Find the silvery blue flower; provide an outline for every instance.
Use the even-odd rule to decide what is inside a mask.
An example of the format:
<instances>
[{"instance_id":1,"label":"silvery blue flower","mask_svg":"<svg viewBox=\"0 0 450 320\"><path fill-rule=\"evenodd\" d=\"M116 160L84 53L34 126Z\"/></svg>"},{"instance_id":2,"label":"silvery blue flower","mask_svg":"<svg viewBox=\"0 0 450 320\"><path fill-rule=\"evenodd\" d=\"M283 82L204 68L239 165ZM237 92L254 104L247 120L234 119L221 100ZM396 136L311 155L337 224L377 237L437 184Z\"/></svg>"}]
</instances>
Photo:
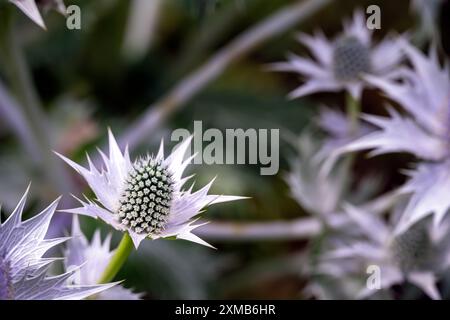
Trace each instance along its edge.
<instances>
[{"instance_id":1,"label":"silvery blue flower","mask_svg":"<svg viewBox=\"0 0 450 320\"><path fill-rule=\"evenodd\" d=\"M127 148L122 153L112 133L109 130L109 157L100 151L105 167L99 171L88 157L89 169L83 167L63 156L58 155L84 177L98 199L93 201L89 200L85 201L79 200L82 206L77 208L65 210L66 212L86 215L101 219L119 231L128 232L137 248L142 240L146 238L154 239L170 237L187 240L207 246L211 246L191 232L202 224L195 224L195 218L204 207L218 203L242 199L244 197L216 195L207 195L214 180L196 192L192 191L193 186L185 190L181 188L191 177L182 177L184 170L195 155L184 160L184 156L193 137L186 139L169 157L164 158L163 141L156 156L149 156L138 158L135 162L131 162Z\"/></svg>"},{"instance_id":2,"label":"silvery blue flower","mask_svg":"<svg viewBox=\"0 0 450 320\"><path fill-rule=\"evenodd\" d=\"M384 117L369 115L363 115L364 119L380 129L347 145L336 152L335 156L343 153L369 149L373 149L372 155L396 152L404 152L412 154L422 161L413 169L407 172L411 178L402 189L404 193L412 194L409 205L399 226L399 233L427 215L433 213L435 226L439 223L450 208L450 198L447 193L450 188L450 157L449 148L450 126L450 78L448 65L441 68L436 52L432 49L428 57L415 48L404 42L403 47L414 69L404 70L401 82L375 77L367 77L367 81L382 90L388 97L401 105L406 112L404 116L393 109L389 109L389 117ZM334 160L334 155L330 161Z\"/></svg>"},{"instance_id":3,"label":"silvery blue flower","mask_svg":"<svg viewBox=\"0 0 450 320\"><path fill-rule=\"evenodd\" d=\"M316 138L312 132L306 131L300 136L296 142L297 156L290 161L290 171L285 177L292 196L307 212L317 217L327 229L332 229L334 233L339 234L345 237L354 233L353 224L343 212L342 204L349 202L357 204L365 208L370 207L373 212L381 212L391 205L397 196L395 193L374 198L379 192L383 181L382 176L375 177L370 175L360 178L354 191L351 187L355 182L352 172L350 159L345 159L334 166L333 171L327 175L321 174L323 146L329 144L328 136L322 139Z\"/></svg>"},{"instance_id":4,"label":"silvery blue flower","mask_svg":"<svg viewBox=\"0 0 450 320\"><path fill-rule=\"evenodd\" d=\"M59 200L56 200L40 213L26 221L22 221L22 214L28 193L28 189L13 212L4 223L0 224L0 300L46 300L55 299L59 300L82 299L110 288L116 284L98 285L67 285L68 280L76 270L55 276L49 276L47 271L52 263L60 259L56 258L43 257L48 250L67 240L67 238L44 239Z\"/></svg>"},{"instance_id":5,"label":"silvery blue flower","mask_svg":"<svg viewBox=\"0 0 450 320\"><path fill-rule=\"evenodd\" d=\"M355 11L352 21L345 21L343 33L334 40L329 40L319 31L313 36L300 33L298 40L310 50L315 60L310 59L290 54L287 62L276 63L272 65L274 70L280 71L297 72L305 78L305 83L289 94L290 98L296 98L318 92L334 92L342 90L348 91L358 101L363 89L367 84L362 77L365 73L386 77L395 72L402 58L401 50L399 49L398 42L401 37L397 38L388 37L378 44L373 43L371 30L367 28L364 14L360 11Z\"/></svg>"},{"instance_id":6,"label":"silvery blue flower","mask_svg":"<svg viewBox=\"0 0 450 320\"><path fill-rule=\"evenodd\" d=\"M79 223L78 217L74 215L72 226L71 239L69 240L64 254L65 258L65 265L66 271L76 270L70 281L75 285L90 285L97 284L115 252L110 250L111 238L111 234L107 236L102 243L100 230L96 230L90 243L81 230ZM124 286L117 285L96 295L95 298L99 300L135 300L140 299L141 294L134 293L130 290L123 287ZM78 268L79 265L83 265L83 268Z\"/></svg>"},{"instance_id":7,"label":"silvery blue flower","mask_svg":"<svg viewBox=\"0 0 450 320\"><path fill-rule=\"evenodd\" d=\"M428 221L423 220L402 234L395 233L398 214L393 214L388 221L382 216L355 206L347 204L344 209L349 218L354 222L354 227L361 229L360 236L335 245L333 249L323 253L322 261L317 268L317 274L330 276L332 278L350 283L352 280L357 289L357 294L348 298L368 298L372 296L382 297L392 286L408 282L417 286L432 299L440 299L440 294L436 284L440 273L448 267L448 252L439 252L441 238L434 237ZM375 268L379 269L377 284L370 279L371 273L367 271Z\"/></svg>"}]
</instances>

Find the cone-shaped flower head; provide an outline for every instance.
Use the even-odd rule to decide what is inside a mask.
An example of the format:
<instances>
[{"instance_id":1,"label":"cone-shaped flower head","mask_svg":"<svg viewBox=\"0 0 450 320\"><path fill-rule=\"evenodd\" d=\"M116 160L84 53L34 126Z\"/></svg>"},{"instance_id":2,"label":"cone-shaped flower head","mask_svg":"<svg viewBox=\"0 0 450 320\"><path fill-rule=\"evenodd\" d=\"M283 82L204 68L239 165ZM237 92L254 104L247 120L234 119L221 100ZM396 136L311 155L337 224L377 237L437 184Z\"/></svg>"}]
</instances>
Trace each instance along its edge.
<instances>
[{"instance_id":1,"label":"cone-shaped flower head","mask_svg":"<svg viewBox=\"0 0 450 320\"><path fill-rule=\"evenodd\" d=\"M88 156L89 170L61 155L58 155L84 177L96 196L96 201L81 201L82 207L64 210L73 213L82 214L100 218L118 230L128 232L137 248L142 240L146 238L153 239L171 237L188 240L209 246L206 242L196 236L191 232L200 224L194 225L195 219L201 209L211 204L242 199L242 197L230 196L207 195L213 181L196 192L192 192L192 187L186 190L181 189L190 177L182 177L184 171L193 157L184 160L184 156L190 145L191 138L185 139L170 156L164 158L163 142L156 156L144 156L131 163L127 148L122 153L112 133L109 131L109 157L101 152L105 168L99 172Z\"/></svg>"},{"instance_id":2,"label":"cone-shaped flower head","mask_svg":"<svg viewBox=\"0 0 450 320\"><path fill-rule=\"evenodd\" d=\"M65 265L66 271L77 270L71 280L74 285L93 285L99 283L101 277L114 254L114 251L110 251L111 235L108 235L104 241L101 240L100 230L95 231L92 241L90 243L81 230L76 214L73 219L71 238L68 242L65 252ZM132 291L121 286L117 285L96 295L95 298L98 300L135 300L140 299L140 294L133 293ZM83 264L83 268L76 267Z\"/></svg>"},{"instance_id":3,"label":"cone-shaped flower head","mask_svg":"<svg viewBox=\"0 0 450 320\"><path fill-rule=\"evenodd\" d=\"M333 72L336 78L346 81L358 80L361 74L367 73L371 71L371 61L369 48L362 43L358 38L350 36L341 38L336 41L333 53Z\"/></svg>"},{"instance_id":4,"label":"cone-shaped flower head","mask_svg":"<svg viewBox=\"0 0 450 320\"><path fill-rule=\"evenodd\" d=\"M43 258L44 254L53 247L67 240L68 238L44 239L58 203L58 199L37 215L25 221L22 221L22 213L25 205L28 189L14 211L4 223L0 224L0 300L19 300L82 299L110 288L116 284L82 286L72 285L67 285L68 280L79 266L70 272L55 276L47 276L48 266L57 258Z\"/></svg>"},{"instance_id":5,"label":"cone-shaped flower head","mask_svg":"<svg viewBox=\"0 0 450 320\"><path fill-rule=\"evenodd\" d=\"M315 60L304 58L293 54L289 55L287 62L276 63L271 66L273 70L299 73L304 77L305 83L289 94L292 99L318 92L333 92L343 90L349 91L355 99L359 99L363 89L367 84L363 78L363 74L372 74L387 77L394 72L402 57L398 44L398 39L387 38L378 44L373 44L371 31L367 28L364 14L360 11L355 11L352 22L344 22L344 32L333 40L328 40L320 31L314 36L300 34L298 38L311 52Z\"/></svg>"}]
</instances>

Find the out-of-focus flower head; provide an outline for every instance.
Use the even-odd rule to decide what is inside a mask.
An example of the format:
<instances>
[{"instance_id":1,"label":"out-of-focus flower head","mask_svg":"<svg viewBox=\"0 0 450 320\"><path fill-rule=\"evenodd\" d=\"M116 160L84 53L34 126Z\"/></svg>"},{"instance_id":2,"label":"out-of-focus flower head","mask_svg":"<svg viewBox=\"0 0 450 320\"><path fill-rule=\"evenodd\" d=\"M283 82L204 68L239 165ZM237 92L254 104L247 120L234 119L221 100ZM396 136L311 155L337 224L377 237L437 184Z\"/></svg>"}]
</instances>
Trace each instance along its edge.
<instances>
[{"instance_id":1,"label":"out-of-focus flower head","mask_svg":"<svg viewBox=\"0 0 450 320\"><path fill-rule=\"evenodd\" d=\"M38 25L44 29L46 29L43 19L39 10L39 6L45 10L53 9L64 15L66 14L66 8L63 0L8 0L15 5L24 13L34 22Z\"/></svg>"},{"instance_id":2,"label":"out-of-focus flower head","mask_svg":"<svg viewBox=\"0 0 450 320\"><path fill-rule=\"evenodd\" d=\"M358 289L359 283L350 277L344 277L343 270L352 269L354 264L339 260L339 265L323 261L317 266L316 262L323 253L365 236L366 230L361 228L346 212L349 203L355 204L360 208L379 215L392 207L399 200L399 192L393 192L379 196L383 182L383 176L370 174L355 181L351 167L352 160L348 157L337 163L329 174L325 175L321 173L324 155L342 145L343 142L354 140L355 131L350 129L350 119L342 115L340 111L324 110L320 115L318 123L328 135L321 138L315 137L312 132L307 131L301 135L297 142L298 156L291 161L291 170L286 177L292 196L307 212L311 214L321 222L322 232L313 250L307 253L310 258L301 266L302 274L311 280L304 289L304 294L310 295L317 298L348 298ZM321 267L325 274L333 273L343 275L333 278L338 282L334 286L329 276L325 282L321 282Z\"/></svg>"},{"instance_id":3,"label":"out-of-focus flower head","mask_svg":"<svg viewBox=\"0 0 450 320\"><path fill-rule=\"evenodd\" d=\"M272 70L300 73L306 82L289 94L290 98L296 98L318 92L334 92L342 90L348 91L355 99L359 100L363 89L367 84L362 77L365 73L386 77L395 72L402 58L401 51L398 44L400 36L396 38L388 37L378 44L374 44L372 38L372 31L367 28L364 14L360 11L355 11L352 21L344 23L344 32L333 40L329 40L319 31L313 36L305 34L300 34L297 39L310 50L315 60L298 56L294 54L290 54L287 62L283 62L272 64Z\"/></svg>"},{"instance_id":4,"label":"out-of-focus flower head","mask_svg":"<svg viewBox=\"0 0 450 320\"><path fill-rule=\"evenodd\" d=\"M75 285L90 285L97 284L114 254L114 251L110 251L111 235L108 235L104 241L101 240L100 230L96 230L90 243L81 230L78 218L75 214L73 220L71 238L65 251L65 267L67 271L76 270L74 275L70 281ZM118 285L96 295L95 298L99 300L136 300L140 299L140 294L133 293L132 291ZM82 269L76 267L83 264Z\"/></svg>"},{"instance_id":5,"label":"out-of-focus flower head","mask_svg":"<svg viewBox=\"0 0 450 320\"><path fill-rule=\"evenodd\" d=\"M387 96L401 105L406 112L404 116L393 109L389 109L390 118L370 115L364 115L363 119L378 127L379 129L339 149L330 159L331 163L340 154L373 148L372 155L396 152L404 152L412 154L422 161L413 169L407 172L411 177L403 188L403 192L412 194L411 199L399 226L398 232L402 232L413 224L429 214L434 213L434 222L437 226L450 208L450 198L447 193L450 188L450 154L449 150L450 126L450 77L448 64L444 67L440 66L435 49L431 51L428 57L409 44L404 43L403 48L414 69L405 69L401 81L390 80L378 77L367 77L367 81L383 91Z\"/></svg>"},{"instance_id":6,"label":"out-of-focus flower head","mask_svg":"<svg viewBox=\"0 0 450 320\"><path fill-rule=\"evenodd\" d=\"M345 281L352 282L359 289L351 291L354 295L345 298L368 298L372 296L384 297L392 286L406 282L412 283L421 289L432 299L440 299L440 294L436 286L438 275L448 267L448 250L442 251L444 238L436 236L433 232L429 219L424 219L402 234L395 234L396 225L399 215L394 213L386 223L384 217L351 205L345 205L345 212L354 223L355 227L361 230L360 237L335 244L334 248L324 253L316 272L323 276L327 276L338 281ZM378 278L370 279L371 275Z\"/></svg>"},{"instance_id":7,"label":"out-of-focus flower head","mask_svg":"<svg viewBox=\"0 0 450 320\"><path fill-rule=\"evenodd\" d=\"M332 174L326 176L318 174L320 169L320 162L317 158L317 153L320 148L321 141L308 132L304 132L299 138L297 142L297 157L291 161L291 170L285 178L290 188L292 196L296 201L308 211L314 214L325 217L337 211L345 189L347 187L349 178L347 165L342 165L336 166Z\"/></svg>"},{"instance_id":8,"label":"out-of-focus flower head","mask_svg":"<svg viewBox=\"0 0 450 320\"><path fill-rule=\"evenodd\" d=\"M368 201L373 198L380 190L381 185L383 181L382 177L376 177L370 176L360 179L357 190L351 190L351 185L355 182L353 178L350 159L344 159L335 166L330 174L325 175L321 173L322 163L323 149L327 144L332 145L328 136L322 139L314 137L312 132L306 131L298 138L296 146L297 150L297 154L295 158L290 161L291 165L291 171L286 175L285 179L290 188L291 195L307 212L316 216L324 223L324 226L338 233L347 233L351 235L353 232L350 221L342 212L342 205L346 202L356 203L360 205L369 205ZM383 201L378 208L373 207L373 210L380 211L393 200L395 193L391 196L387 196Z\"/></svg>"},{"instance_id":9,"label":"out-of-focus flower head","mask_svg":"<svg viewBox=\"0 0 450 320\"><path fill-rule=\"evenodd\" d=\"M127 232L132 239L136 248L144 238L153 239L175 237L208 246L211 246L191 232L202 224L194 224L197 216L204 207L218 203L243 199L237 196L207 195L214 180L196 192L192 192L193 186L186 190L182 189L183 185L193 176L182 177L184 171L195 155L184 160L184 156L190 145L191 137L182 142L176 150L168 157L164 158L163 141L156 156L147 155L131 162L127 147L123 154L110 130L109 133L109 157L100 151L105 167L99 171L92 162L88 155L89 170L61 155L59 156L84 177L98 199L93 201L89 200L85 201L79 200L82 206L78 208L64 210L67 212L85 215L101 219L112 226L117 230Z\"/></svg>"},{"instance_id":10,"label":"out-of-focus flower head","mask_svg":"<svg viewBox=\"0 0 450 320\"><path fill-rule=\"evenodd\" d=\"M48 250L67 240L67 238L44 239L59 200L55 201L40 213L26 221L22 221L22 215L28 193L28 189L13 212L5 222L0 225L0 300L57 300L82 299L113 287L115 283L103 285L67 285L67 281L80 266L75 266L74 270L57 276L47 276L49 266L59 258L42 257Z\"/></svg>"}]
</instances>

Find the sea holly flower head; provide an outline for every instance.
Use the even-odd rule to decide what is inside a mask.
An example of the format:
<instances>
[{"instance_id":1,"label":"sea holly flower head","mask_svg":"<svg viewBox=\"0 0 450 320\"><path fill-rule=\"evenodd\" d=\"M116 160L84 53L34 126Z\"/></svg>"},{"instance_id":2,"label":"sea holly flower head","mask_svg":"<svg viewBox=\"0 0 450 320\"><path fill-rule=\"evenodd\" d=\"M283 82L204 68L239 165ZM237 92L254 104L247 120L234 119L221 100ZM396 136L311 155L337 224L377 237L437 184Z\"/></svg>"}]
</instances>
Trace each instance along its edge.
<instances>
[{"instance_id":1,"label":"sea holly flower head","mask_svg":"<svg viewBox=\"0 0 450 320\"><path fill-rule=\"evenodd\" d=\"M333 53L333 72L336 78L345 81L357 80L361 74L371 72L371 67L370 52L368 47L363 44L356 36L344 36L336 41Z\"/></svg>"},{"instance_id":2,"label":"sea holly flower head","mask_svg":"<svg viewBox=\"0 0 450 320\"><path fill-rule=\"evenodd\" d=\"M71 237L69 241L64 254L65 258L65 265L66 271L76 270L73 276L70 280L73 285L91 285L99 283L101 277L114 254L114 250L110 251L111 239L111 233L106 237L104 241L101 240L100 230L96 230L90 243L81 230L78 218L75 214L73 219ZM98 300L136 300L140 299L141 294L134 293L130 290L118 285L99 293L94 297ZM83 268L78 268L79 265L83 265Z\"/></svg>"},{"instance_id":3,"label":"sea holly flower head","mask_svg":"<svg viewBox=\"0 0 450 320\"><path fill-rule=\"evenodd\" d=\"M402 48L412 64L412 69L406 69L399 73L401 81L371 76L366 77L367 81L381 90L391 99L398 103L407 113L401 114L392 108L389 109L389 117L385 117L370 115L363 115L363 119L378 129L337 149L327 162L326 167L330 168L335 160L344 153L371 149L372 155L400 152L410 153L422 161L406 173L411 177L402 189L404 193L411 194L411 200L397 232L403 231L428 214L434 213L434 221L436 226L441 221L450 208L450 198L446 193L450 186L450 155L449 151L450 127L450 73L448 65L441 66L437 57L436 50L432 49L428 57L404 41Z\"/></svg>"},{"instance_id":4,"label":"sea holly flower head","mask_svg":"<svg viewBox=\"0 0 450 320\"><path fill-rule=\"evenodd\" d=\"M168 157L164 158L163 141L156 156L147 155L132 162L129 155L128 148L122 153L112 133L109 130L109 157L100 151L105 168L98 170L88 156L89 170L63 156L58 155L84 177L96 196L96 200L80 201L82 207L64 210L68 212L87 215L101 219L115 228L129 234L137 248L142 240L146 238L155 239L173 237L199 243L207 246L211 246L191 232L202 224L195 224L195 218L203 208L212 204L242 199L244 197L216 195L207 195L214 180L199 190L194 192L191 188L184 190L183 185L192 177L182 177L184 170L193 158L193 155L184 161L184 156L190 145L191 137L182 142L176 150Z\"/></svg>"},{"instance_id":5,"label":"sea holly flower head","mask_svg":"<svg viewBox=\"0 0 450 320\"><path fill-rule=\"evenodd\" d=\"M312 131L304 131L296 141L297 155L290 162L290 172L285 176L285 180L289 187L292 198L310 214L315 216L330 230L342 240L343 237L352 236L355 230L353 223L343 212L343 205L347 202L355 203L378 213L386 210L397 197L395 193L378 197L374 197L380 192L383 181L382 177L369 175L361 177L357 180L353 174L349 159L345 159L337 164L329 175L320 174L324 146L333 147L336 137L327 136L321 139L317 138ZM344 135L339 138L345 139ZM357 185L356 189L351 187Z\"/></svg>"},{"instance_id":6,"label":"sea holly flower head","mask_svg":"<svg viewBox=\"0 0 450 320\"><path fill-rule=\"evenodd\" d=\"M44 239L59 200L56 200L40 213L25 221L21 221L28 191L28 189L13 212L6 221L0 224L0 300L57 300L82 299L101 292L113 287L116 283L101 285L68 285L67 281L80 266L74 266L73 270L57 276L48 276L48 267L59 258L43 257L48 250L67 240L67 238Z\"/></svg>"},{"instance_id":7,"label":"sea holly flower head","mask_svg":"<svg viewBox=\"0 0 450 320\"><path fill-rule=\"evenodd\" d=\"M421 221L412 228L401 234L395 234L398 214L393 214L388 221L382 216L355 206L347 204L344 211L353 222L353 226L361 231L358 236L337 244L331 249L324 253L317 269L318 274L325 275L338 279L355 279L359 279L359 289L355 295L348 298L357 298L364 299L376 294L380 294L394 286L406 282L412 283L421 289L432 299L441 299L440 294L436 284L439 276L446 266L446 258L448 253L440 251L442 244L438 238L434 237L427 219ZM371 287L367 285L368 267L376 267L379 271L379 287Z\"/></svg>"},{"instance_id":8,"label":"sea holly flower head","mask_svg":"<svg viewBox=\"0 0 450 320\"><path fill-rule=\"evenodd\" d=\"M276 63L271 66L273 70L299 73L305 78L305 83L289 94L292 99L318 92L334 92L342 90L348 91L355 99L359 100L363 89L367 85L362 76L366 74L371 74L388 77L395 72L402 58L401 50L398 45L400 37L396 39L389 37L377 44L373 43L371 30L367 28L364 14L360 11L355 11L352 21L345 21L343 33L333 40L329 40L319 31L313 36L305 34L300 34L297 39L310 50L315 60L310 59L290 54L287 62Z\"/></svg>"}]
</instances>

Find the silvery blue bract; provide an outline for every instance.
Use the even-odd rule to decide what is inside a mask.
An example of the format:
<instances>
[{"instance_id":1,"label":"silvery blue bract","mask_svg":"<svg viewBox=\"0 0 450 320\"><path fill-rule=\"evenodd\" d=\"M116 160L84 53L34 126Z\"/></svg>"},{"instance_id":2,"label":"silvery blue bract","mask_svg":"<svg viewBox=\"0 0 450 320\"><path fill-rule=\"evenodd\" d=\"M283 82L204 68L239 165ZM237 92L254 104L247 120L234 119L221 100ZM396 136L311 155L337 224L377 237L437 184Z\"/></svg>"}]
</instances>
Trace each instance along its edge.
<instances>
[{"instance_id":1,"label":"silvery blue bract","mask_svg":"<svg viewBox=\"0 0 450 320\"><path fill-rule=\"evenodd\" d=\"M0 299L17 300L82 299L101 292L114 286L116 284L98 285L67 285L68 280L80 266L78 266L72 271L56 276L47 276L49 265L59 258L43 258L44 254L53 247L67 240L67 238L45 239L48 228L58 203L58 199L37 215L23 222L22 217L28 191L27 190L14 211L5 222L0 225Z\"/></svg>"}]
</instances>

